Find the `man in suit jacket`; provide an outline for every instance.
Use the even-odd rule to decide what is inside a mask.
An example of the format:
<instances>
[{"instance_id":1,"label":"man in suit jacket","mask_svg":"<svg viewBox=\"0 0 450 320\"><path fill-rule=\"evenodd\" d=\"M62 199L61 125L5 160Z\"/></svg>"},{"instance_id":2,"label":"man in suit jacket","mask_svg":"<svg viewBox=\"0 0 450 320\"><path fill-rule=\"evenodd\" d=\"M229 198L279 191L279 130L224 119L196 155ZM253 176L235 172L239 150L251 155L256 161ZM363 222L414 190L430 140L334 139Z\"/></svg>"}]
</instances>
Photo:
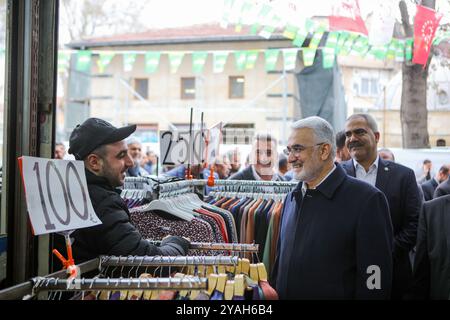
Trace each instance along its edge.
<instances>
[{"instance_id":1,"label":"man in suit jacket","mask_svg":"<svg viewBox=\"0 0 450 320\"><path fill-rule=\"evenodd\" d=\"M257 134L254 140L249 160L251 164L245 168L245 169L234 174L228 179L233 180L255 180L278 181L283 181L285 180L281 175L276 172L276 167L278 163L277 142L275 138L268 134Z\"/></svg>"},{"instance_id":2,"label":"man in suit jacket","mask_svg":"<svg viewBox=\"0 0 450 320\"><path fill-rule=\"evenodd\" d=\"M450 252L448 249L450 246L450 194L425 203L419 220L417 246L416 247L416 257L414 265L414 283L412 287L411 294L407 298L420 299L450 299Z\"/></svg>"},{"instance_id":3,"label":"man in suit jacket","mask_svg":"<svg viewBox=\"0 0 450 320\"><path fill-rule=\"evenodd\" d=\"M375 120L369 114L354 114L347 119L345 129L347 146L353 159L341 164L349 175L365 181L376 187L384 193L388 201L394 233L393 257L394 265L392 295L392 299L401 299L410 285L412 278L412 268L408 253L414 248L416 242L418 218L423 201L420 195L414 172L406 167L396 163L380 159L377 153L377 146L380 136Z\"/></svg>"},{"instance_id":4,"label":"man in suit jacket","mask_svg":"<svg viewBox=\"0 0 450 320\"><path fill-rule=\"evenodd\" d=\"M447 179L438 185L434 193L433 198L437 198L442 196L450 194L450 179L447 178Z\"/></svg>"},{"instance_id":5,"label":"man in suit jacket","mask_svg":"<svg viewBox=\"0 0 450 320\"><path fill-rule=\"evenodd\" d=\"M296 122L285 152L294 168L295 178L300 182L295 190L288 195L283 208L277 254L271 279L281 299L389 299L392 279L392 248L393 236L387 201L382 192L370 185L348 176L341 167L333 162L335 155L335 145L333 129L329 123L318 117L309 117Z\"/></svg>"},{"instance_id":6,"label":"man in suit jacket","mask_svg":"<svg viewBox=\"0 0 450 320\"><path fill-rule=\"evenodd\" d=\"M449 173L449 169L447 166L443 165L440 169L436 176L429 180L421 184L421 187L423 191L425 200L426 201L432 200L434 196L434 193L439 184L446 180L448 177Z\"/></svg>"}]
</instances>

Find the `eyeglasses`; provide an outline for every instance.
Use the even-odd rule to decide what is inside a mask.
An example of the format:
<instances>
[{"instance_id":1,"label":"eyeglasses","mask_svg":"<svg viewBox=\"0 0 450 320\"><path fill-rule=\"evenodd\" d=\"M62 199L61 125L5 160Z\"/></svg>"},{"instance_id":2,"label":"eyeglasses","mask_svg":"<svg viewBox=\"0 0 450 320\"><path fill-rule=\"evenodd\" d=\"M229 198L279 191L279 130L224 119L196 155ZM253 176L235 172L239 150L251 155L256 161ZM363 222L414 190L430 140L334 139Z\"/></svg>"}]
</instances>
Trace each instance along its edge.
<instances>
[{"instance_id":1,"label":"eyeglasses","mask_svg":"<svg viewBox=\"0 0 450 320\"><path fill-rule=\"evenodd\" d=\"M320 145L325 144L325 142L321 142L311 146L296 145L290 146L292 147L287 146L283 151L283 153L287 156L289 156L292 152L294 156L298 156L304 151L309 148L312 148Z\"/></svg>"}]
</instances>

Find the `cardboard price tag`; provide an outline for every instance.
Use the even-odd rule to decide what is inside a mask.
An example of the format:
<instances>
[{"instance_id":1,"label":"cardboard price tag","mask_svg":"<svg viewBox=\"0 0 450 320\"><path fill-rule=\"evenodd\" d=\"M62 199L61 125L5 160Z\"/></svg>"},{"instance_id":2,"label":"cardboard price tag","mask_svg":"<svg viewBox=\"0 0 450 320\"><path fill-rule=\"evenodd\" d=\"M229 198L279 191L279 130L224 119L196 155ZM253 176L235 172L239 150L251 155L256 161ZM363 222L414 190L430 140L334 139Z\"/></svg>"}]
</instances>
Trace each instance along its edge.
<instances>
[{"instance_id":1,"label":"cardboard price tag","mask_svg":"<svg viewBox=\"0 0 450 320\"><path fill-rule=\"evenodd\" d=\"M75 161L57 160L29 157L23 157L18 159L22 169L22 175L25 188L27 207L34 233L36 235L72 230L89 227L101 224L100 220L95 213L89 196L85 174L83 161Z\"/></svg>"},{"instance_id":2,"label":"cardboard price tag","mask_svg":"<svg viewBox=\"0 0 450 320\"><path fill-rule=\"evenodd\" d=\"M162 161L162 165L172 165L189 164L193 165L202 164L204 160L202 156L202 150L205 150L205 142L200 130L194 130L191 138L189 132L170 131L161 131L160 136L160 152Z\"/></svg>"}]
</instances>

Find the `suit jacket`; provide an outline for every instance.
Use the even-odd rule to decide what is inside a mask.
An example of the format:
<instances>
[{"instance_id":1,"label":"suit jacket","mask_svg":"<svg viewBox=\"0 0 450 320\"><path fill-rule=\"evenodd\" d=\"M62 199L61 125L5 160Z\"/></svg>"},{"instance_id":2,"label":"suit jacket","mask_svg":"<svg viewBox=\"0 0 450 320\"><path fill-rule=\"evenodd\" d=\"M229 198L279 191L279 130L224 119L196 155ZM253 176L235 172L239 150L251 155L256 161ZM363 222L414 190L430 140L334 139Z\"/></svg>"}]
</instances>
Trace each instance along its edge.
<instances>
[{"instance_id":1,"label":"suit jacket","mask_svg":"<svg viewBox=\"0 0 450 320\"><path fill-rule=\"evenodd\" d=\"M438 186L438 184L434 178L422 183L421 186L424 196L425 201L428 201L433 199L433 196L435 191Z\"/></svg>"},{"instance_id":2,"label":"suit jacket","mask_svg":"<svg viewBox=\"0 0 450 320\"><path fill-rule=\"evenodd\" d=\"M418 235L416 250L416 256L414 266L414 283L412 289L412 297L416 299L444 299L446 300L450 298L450 194L425 203L419 220Z\"/></svg>"},{"instance_id":3,"label":"suit jacket","mask_svg":"<svg viewBox=\"0 0 450 320\"><path fill-rule=\"evenodd\" d=\"M384 193L388 201L394 233L394 245L393 249L394 267L392 298L397 299L401 299L411 285L412 277L412 267L409 257L409 253L414 247L416 243L418 219L423 201L421 196L419 190L413 170L399 164L384 160L380 158L377 172L376 187ZM352 159L341 164L350 176L356 176L353 160Z\"/></svg>"},{"instance_id":4,"label":"suit jacket","mask_svg":"<svg viewBox=\"0 0 450 320\"><path fill-rule=\"evenodd\" d=\"M450 194L450 179L448 179L438 185L434 193L433 199L434 198Z\"/></svg>"},{"instance_id":5,"label":"suit jacket","mask_svg":"<svg viewBox=\"0 0 450 320\"><path fill-rule=\"evenodd\" d=\"M255 180L255 178L253 174L252 166L251 165L246 168L234 174L227 179L231 180ZM277 173L276 174L276 180L279 181L285 181L285 180L282 176Z\"/></svg>"},{"instance_id":6,"label":"suit jacket","mask_svg":"<svg viewBox=\"0 0 450 320\"><path fill-rule=\"evenodd\" d=\"M382 192L368 184L348 176L342 168L338 165L333 173L328 177L315 189L308 189L303 197L301 189L303 183L299 183L296 189L287 195L283 208L277 254L271 279L273 286L277 289L280 299L389 299L392 279L392 247L393 237L387 201ZM368 268L374 265L378 266L380 271L380 289L368 288Z\"/></svg>"}]
</instances>

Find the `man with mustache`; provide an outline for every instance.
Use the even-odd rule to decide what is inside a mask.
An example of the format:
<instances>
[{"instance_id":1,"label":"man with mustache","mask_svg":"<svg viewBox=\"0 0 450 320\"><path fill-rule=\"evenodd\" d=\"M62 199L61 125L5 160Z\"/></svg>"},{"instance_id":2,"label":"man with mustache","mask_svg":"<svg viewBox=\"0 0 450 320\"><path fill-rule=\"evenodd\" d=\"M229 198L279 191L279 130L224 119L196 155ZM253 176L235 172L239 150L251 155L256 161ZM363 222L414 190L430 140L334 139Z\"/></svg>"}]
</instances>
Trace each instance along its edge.
<instances>
[{"instance_id":1,"label":"man with mustache","mask_svg":"<svg viewBox=\"0 0 450 320\"><path fill-rule=\"evenodd\" d=\"M390 295L392 272L392 243L393 239L388 204L382 192L370 185L348 176L340 166L334 163L336 148L333 129L327 121L318 117L310 117L298 121L293 124L287 147L284 151L293 167L295 178L300 181L295 190L287 195L283 209L276 259L271 280L281 299L388 299Z\"/></svg>"},{"instance_id":2,"label":"man with mustache","mask_svg":"<svg viewBox=\"0 0 450 320\"><path fill-rule=\"evenodd\" d=\"M277 142L275 138L268 134L257 134L254 140L250 157L250 165L243 170L232 175L229 179L232 180L254 180L277 181L284 181L284 178L276 172L275 167L278 161L277 146Z\"/></svg>"},{"instance_id":3,"label":"man with mustache","mask_svg":"<svg viewBox=\"0 0 450 320\"><path fill-rule=\"evenodd\" d=\"M101 255L127 256L132 255L142 256L147 255L186 255L190 242L183 238L174 236L165 238L159 247L155 246L144 239L136 228L131 224L129 211L116 188L124 184L126 170L133 166L133 161L130 157L125 139L136 130L136 125L117 128L102 119L91 118L75 128L70 137L70 144L69 153L74 155L76 159L84 162L89 195L95 212L103 224L96 226L77 230L71 235L74 239L73 246L74 259L78 263L95 258Z\"/></svg>"},{"instance_id":4,"label":"man with mustache","mask_svg":"<svg viewBox=\"0 0 450 320\"><path fill-rule=\"evenodd\" d=\"M414 172L410 169L397 163L383 160L378 156L377 146L380 136L376 122L369 114L354 114L347 119L345 127L346 143L352 159L341 164L348 174L364 181L376 187L384 193L388 201L394 233L393 257L394 265L393 276L392 299L402 299L411 282L412 276L412 268L408 253L414 248L416 243L418 220L423 201L417 185Z\"/></svg>"}]
</instances>

